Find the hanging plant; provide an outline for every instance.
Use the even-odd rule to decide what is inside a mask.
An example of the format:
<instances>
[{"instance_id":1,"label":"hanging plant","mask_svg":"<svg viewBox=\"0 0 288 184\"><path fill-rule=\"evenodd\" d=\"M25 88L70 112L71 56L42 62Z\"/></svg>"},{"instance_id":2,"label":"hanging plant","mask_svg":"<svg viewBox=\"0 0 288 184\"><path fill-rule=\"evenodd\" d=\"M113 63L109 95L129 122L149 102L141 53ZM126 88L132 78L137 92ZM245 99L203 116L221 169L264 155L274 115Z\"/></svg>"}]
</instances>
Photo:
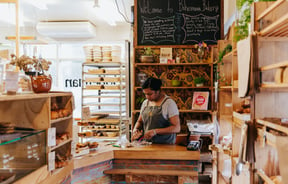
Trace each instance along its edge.
<instances>
[{"instance_id":1,"label":"hanging plant","mask_svg":"<svg viewBox=\"0 0 288 184\"><path fill-rule=\"evenodd\" d=\"M226 54L232 51L232 46L233 45L229 44L221 51L219 51L219 54L217 63L220 63L218 64L224 65L223 58Z\"/></svg>"},{"instance_id":2,"label":"hanging plant","mask_svg":"<svg viewBox=\"0 0 288 184\"><path fill-rule=\"evenodd\" d=\"M217 64L215 65L214 66L213 71L214 69L214 74L217 74L214 77L215 81L222 81L222 82L226 80L224 72L221 77L218 67L218 64L223 65L224 65L223 58L226 54L232 51L232 46L233 45L229 44L221 51L219 51ZM227 85L229 84L224 84Z\"/></svg>"},{"instance_id":3,"label":"hanging plant","mask_svg":"<svg viewBox=\"0 0 288 184\"><path fill-rule=\"evenodd\" d=\"M236 3L237 10L239 13L240 17L238 17L237 23L235 27L235 32L234 41L237 42L248 37L249 32L249 28L248 26L251 21L251 12L250 8L252 3L254 2L261 1L277 1L275 0L237 0Z\"/></svg>"}]
</instances>

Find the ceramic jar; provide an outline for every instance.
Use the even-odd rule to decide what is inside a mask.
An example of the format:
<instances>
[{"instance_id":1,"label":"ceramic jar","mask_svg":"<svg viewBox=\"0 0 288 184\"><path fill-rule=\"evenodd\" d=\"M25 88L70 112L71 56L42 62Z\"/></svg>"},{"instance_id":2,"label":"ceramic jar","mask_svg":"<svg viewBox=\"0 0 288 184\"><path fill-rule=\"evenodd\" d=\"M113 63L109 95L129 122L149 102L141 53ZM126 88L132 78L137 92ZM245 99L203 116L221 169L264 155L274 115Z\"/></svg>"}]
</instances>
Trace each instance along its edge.
<instances>
[{"instance_id":1,"label":"ceramic jar","mask_svg":"<svg viewBox=\"0 0 288 184\"><path fill-rule=\"evenodd\" d=\"M31 78L32 88L35 93L46 93L50 91L52 82L52 78L50 74L49 76L43 75L40 75L36 76L30 76Z\"/></svg>"}]
</instances>

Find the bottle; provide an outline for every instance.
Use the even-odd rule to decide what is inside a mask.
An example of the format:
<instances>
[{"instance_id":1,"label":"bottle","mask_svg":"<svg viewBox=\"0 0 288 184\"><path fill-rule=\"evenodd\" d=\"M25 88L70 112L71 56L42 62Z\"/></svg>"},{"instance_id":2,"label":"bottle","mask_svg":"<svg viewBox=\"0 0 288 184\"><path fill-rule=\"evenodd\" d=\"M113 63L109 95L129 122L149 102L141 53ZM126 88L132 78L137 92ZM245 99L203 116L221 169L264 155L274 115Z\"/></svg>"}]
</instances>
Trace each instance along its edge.
<instances>
[{"instance_id":1,"label":"bottle","mask_svg":"<svg viewBox=\"0 0 288 184\"><path fill-rule=\"evenodd\" d=\"M180 63L180 55L181 54L177 53L176 58L176 63Z\"/></svg>"}]
</instances>

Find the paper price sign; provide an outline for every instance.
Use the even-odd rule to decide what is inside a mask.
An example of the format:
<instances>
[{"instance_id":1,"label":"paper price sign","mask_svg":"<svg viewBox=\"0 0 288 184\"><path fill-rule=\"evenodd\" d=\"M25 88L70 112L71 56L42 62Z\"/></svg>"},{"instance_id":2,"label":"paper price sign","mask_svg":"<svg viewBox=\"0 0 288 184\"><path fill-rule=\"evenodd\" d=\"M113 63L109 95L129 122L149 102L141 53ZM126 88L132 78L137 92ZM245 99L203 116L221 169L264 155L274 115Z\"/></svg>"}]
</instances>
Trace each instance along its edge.
<instances>
[{"instance_id":1,"label":"paper price sign","mask_svg":"<svg viewBox=\"0 0 288 184\"><path fill-rule=\"evenodd\" d=\"M82 119L86 120L90 118L90 111L89 107L86 107L82 109Z\"/></svg>"}]
</instances>

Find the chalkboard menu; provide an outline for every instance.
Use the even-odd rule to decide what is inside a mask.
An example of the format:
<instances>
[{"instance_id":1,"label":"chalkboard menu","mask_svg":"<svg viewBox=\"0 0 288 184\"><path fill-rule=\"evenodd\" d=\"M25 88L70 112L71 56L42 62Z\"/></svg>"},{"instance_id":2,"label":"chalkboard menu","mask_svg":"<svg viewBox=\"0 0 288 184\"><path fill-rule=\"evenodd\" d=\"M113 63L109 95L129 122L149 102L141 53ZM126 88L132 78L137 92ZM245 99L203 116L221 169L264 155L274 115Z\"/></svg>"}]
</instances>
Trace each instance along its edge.
<instances>
[{"instance_id":1,"label":"chalkboard menu","mask_svg":"<svg viewBox=\"0 0 288 184\"><path fill-rule=\"evenodd\" d=\"M136 27L137 25L137 45L188 45L198 43L202 40L208 44L217 44L217 40L221 39L221 33L223 29L222 22L222 0L137 0Z\"/></svg>"}]
</instances>

